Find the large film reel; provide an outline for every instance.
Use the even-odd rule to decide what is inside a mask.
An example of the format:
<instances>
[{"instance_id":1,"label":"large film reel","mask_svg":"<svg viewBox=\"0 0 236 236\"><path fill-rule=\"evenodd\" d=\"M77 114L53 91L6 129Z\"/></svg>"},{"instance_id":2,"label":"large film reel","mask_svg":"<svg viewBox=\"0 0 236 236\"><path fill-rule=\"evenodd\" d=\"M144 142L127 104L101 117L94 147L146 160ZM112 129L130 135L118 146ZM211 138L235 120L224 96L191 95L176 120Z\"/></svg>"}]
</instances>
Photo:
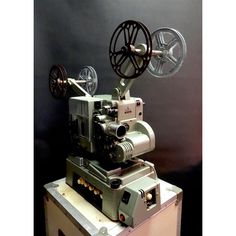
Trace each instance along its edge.
<instances>
[{"instance_id":1,"label":"large film reel","mask_svg":"<svg viewBox=\"0 0 236 236\"><path fill-rule=\"evenodd\" d=\"M187 51L186 43L183 37L177 30L165 27L166 28L160 28L151 34L152 39L153 51L161 51L161 54L153 55L150 62L148 66L148 70L154 77L161 78L169 77L173 75L178 72L183 62L186 55Z\"/></svg>"},{"instance_id":2,"label":"large film reel","mask_svg":"<svg viewBox=\"0 0 236 236\"><path fill-rule=\"evenodd\" d=\"M112 36L110 44L109 51L110 60L112 67L116 74L122 78L131 79L135 78L139 76L144 72L148 65L150 60L151 60L152 46L151 36L148 30L144 24L131 20L129 20L122 23L117 27ZM141 44L146 45L147 50L144 50L145 52L141 54L131 50L135 47Z\"/></svg>"}]
</instances>

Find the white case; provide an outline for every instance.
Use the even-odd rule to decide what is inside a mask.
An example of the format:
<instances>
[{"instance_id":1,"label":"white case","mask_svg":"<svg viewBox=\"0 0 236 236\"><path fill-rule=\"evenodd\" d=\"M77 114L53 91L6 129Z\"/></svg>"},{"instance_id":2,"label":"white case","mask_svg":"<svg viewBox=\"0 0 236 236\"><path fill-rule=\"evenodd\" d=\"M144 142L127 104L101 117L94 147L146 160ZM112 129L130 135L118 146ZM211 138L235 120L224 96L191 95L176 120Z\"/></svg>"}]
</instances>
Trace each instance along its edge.
<instances>
[{"instance_id":1,"label":"white case","mask_svg":"<svg viewBox=\"0 0 236 236\"><path fill-rule=\"evenodd\" d=\"M127 235L134 236L152 236L156 235L165 236L180 236L181 217L182 205L182 191L181 189L162 180L160 180L161 195L161 210L134 228L129 227L122 225L118 222L113 222L89 203L69 186L65 182L65 178L53 182L45 185L46 193L44 198L45 206L46 232L47 236L70 236L91 235L104 236L108 235L115 236L123 236Z\"/></svg>"}]
</instances>

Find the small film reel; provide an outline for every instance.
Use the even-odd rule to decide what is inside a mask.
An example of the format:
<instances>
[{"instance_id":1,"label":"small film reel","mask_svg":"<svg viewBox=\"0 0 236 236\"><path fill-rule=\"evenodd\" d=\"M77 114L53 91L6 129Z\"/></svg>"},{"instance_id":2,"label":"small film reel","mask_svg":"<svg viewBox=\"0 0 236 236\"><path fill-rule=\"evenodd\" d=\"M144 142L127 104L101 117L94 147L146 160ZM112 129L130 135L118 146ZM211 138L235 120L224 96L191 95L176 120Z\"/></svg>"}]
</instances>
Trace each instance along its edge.
<instances>
[{"instance_id":1,"label":"small film reel","mask_svg":"<svg viewBox=\"0 0 236 236\"><path fill-rule=\"evenodd\" d=\"M80 72L77 80L72 78L68 78L68 76L66 70L63 65L53 65L50 70L49 75L49 88L51 93L54 98L64 98L66 95L68 88L72 83L72 89L74 85L78 88L83 88L86 92L92 96L96 91L98 83L98 79L97 74L95 70L92 66L85 66Z\"/></svg>"},{"instance_id":2,"label":"small film reel","mask_svg":"<svg viewBox=\"0 0 236 236\"><path fill-rule=\"evenodd\" d=\"M110 60L112 67L116 74L122 78L127 79L133 79L139 76L144 72L148 65L150 60L151 60L152 46L151 36L146 26L138 21L129 20L120 24L116 29L113 34L111 38L109 49L109 54ZM141 43L144 44L148 50L144 50L144 53L137 53L132 49Z\"/></svg>"},{"instance_id":3,"label":"small film reel","mask_svg":"<svg viewBox=\"0 0 236 236\"><path fill-rule=\"evenodd\" d=\"M96 90L97 90L98 80L97 74L95 70L92 66L86 66L80 71L79 76L77 81L91 96L95 94Z\"/></svg>"},{"instance_id":4,"label":"small film reel","mask_svg":"<svg viewBox=\"0 0 236 236\"><path fill-rule=\"evenodd\" d=\"M68 85L67 78L68 78L66 70L63 65L53 65L50 70L49 75L49 88L51 93L54 98L61 98L65 97L67 91Z\"/></svg>"},{"instance_id":5,"label":"small film reel","mask_svg":"<svg viewBox=\"0 0 236 236\"><path fill-rule=\"evenodd\" d=\"M177 72L178 72L182 65L187 52L186 42L181 34L177 30L165 27L166 28L160 28L154 32L153 32L151 36L152 38L153 52L160 51L161 53L152 56L151 60L148 66L148 71L155 77L159 78L163 78L173 76Z\"/></svg>"}]
</instances>

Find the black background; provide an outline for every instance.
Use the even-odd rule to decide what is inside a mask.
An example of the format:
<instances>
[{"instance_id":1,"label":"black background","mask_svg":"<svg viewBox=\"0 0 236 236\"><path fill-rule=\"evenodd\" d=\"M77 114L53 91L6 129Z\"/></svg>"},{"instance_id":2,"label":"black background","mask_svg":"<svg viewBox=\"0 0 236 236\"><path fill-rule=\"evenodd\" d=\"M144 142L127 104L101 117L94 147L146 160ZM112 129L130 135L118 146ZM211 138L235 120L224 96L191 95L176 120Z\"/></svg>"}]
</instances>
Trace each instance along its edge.
<instances>
[{"instance_id":1,"label":"black background","mask_svg":"<svg viewBox=\"0 0 236 236\"><path fill-rule=\"evenodd\" d=\"M131 91L131 95L140 97L145 101L144 118L152 127L156 135L156 150L144 156L155 164L159 177L182 188L184 192L182 228L182 235L201 235L202 182L201 163L202 144L201 140L202 130L201 124L202 72L202 42L201 1L197 0L149 0L145 1L137 0L133 1L85 0L76 1L72 0L63 1L59 0L35 0L34 25L34 71L35 75L34 86L34 135L35 139L34 174L35 220L35 235L44 235L43 185L49 182L65 176L65 161L69 148L68 129L67 125L68 111L67 100L56 100L52 98L48 88L48 72L53 64L63 64L66 68L70 77L76 77L83 66L90 65L94 67L99 77L99 83L97 94L110 93L117 82L117 77L110 65L108 51L111 36L116 27L122 22L129 19L141 21L149 28L150 32L164 26L175 28L181 32L185 38L188 49L188 53L182 68L176 75L171 78L159 80L153 77L145 71L135 83Z\"/></svg>"}]
</instances>

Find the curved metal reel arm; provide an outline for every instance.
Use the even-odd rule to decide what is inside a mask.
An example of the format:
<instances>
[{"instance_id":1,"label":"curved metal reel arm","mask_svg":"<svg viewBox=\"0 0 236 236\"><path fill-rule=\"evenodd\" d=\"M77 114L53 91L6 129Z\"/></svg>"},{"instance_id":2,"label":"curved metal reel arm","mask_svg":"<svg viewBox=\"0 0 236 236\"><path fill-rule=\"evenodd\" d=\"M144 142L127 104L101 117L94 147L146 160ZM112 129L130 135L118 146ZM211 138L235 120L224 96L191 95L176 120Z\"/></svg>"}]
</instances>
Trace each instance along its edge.
<instances>
[{"instance_id":1,"label":"curved metal reel arm","mask_svg":"<svg viewBox=\"0 0 236 236\"><path fill-rule=\"evenodd\" d=\"M80 86L75 79L71 78L68 78L68 83L76 93L80 96L84 96L91 97L91 95Z\"/></svg>"},{"instance_id":2,"label":"curved metal reel arm","mask_svg":"<svg viewBox=\"0 0 236 236\"><path fill-rule=\"evenodd\" d=\"M124 99L129 99L130 97L129 91L132 86L134 82L137 78L130 79L124 78L120 78L118 84L114 90L112 95L113 99L119 99L117 100ZM147 49L147 46L144 44L139 44L136 48L133 46L131 47L133 51L134 52L136 53L135 49L136 51L137 49L137 54L138 54L142 55L146 53ZM133 65L131 61L127 64L125 71L127 74L131 70ZM140 59L136 61L138 65L142 63L142 60Z\"/></svg>"}]
</instances>

